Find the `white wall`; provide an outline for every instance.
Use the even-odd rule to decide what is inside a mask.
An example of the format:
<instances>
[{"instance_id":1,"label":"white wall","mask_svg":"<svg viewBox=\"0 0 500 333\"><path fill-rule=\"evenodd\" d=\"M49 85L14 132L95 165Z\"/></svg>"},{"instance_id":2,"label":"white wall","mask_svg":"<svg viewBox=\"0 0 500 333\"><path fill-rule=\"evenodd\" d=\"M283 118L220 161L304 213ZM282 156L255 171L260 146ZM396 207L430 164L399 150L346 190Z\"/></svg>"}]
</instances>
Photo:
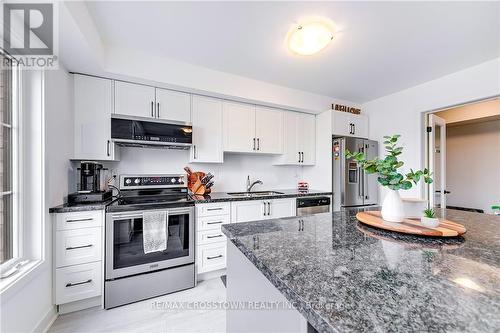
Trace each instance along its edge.
<instances>
[{"instance_id":1,"label":"white wall","mask_svg":"<svg viewBox=\"0 0 500 333\"><path fill-rule=\"evenodd\" d=\"M447 164L446 168L447 188L451 193L447 195L447 205L482 209L486 212L491 212L491 205L500 205L500 120L477 123L458 125L447 128L447 147L446 152Z\"/></svg>"},{"instance_id":2,"label":"white wall","mask_svg":"<svg viewBox=\"0 0 500 333\"><path fill-rule=\"evenodd\" d=\"M49 207L60 204L67 193L68 186L67 177L69 162L73 146L72 137L73 126L72 105L72 82L69 75L64 69L47 71L44 78L45 122L45 198L44 210L46 214L44 223L42 223L43 245L43 258L44 262L20 281L7 296L2 295L1 304L2 317L1 332L42 332L55 317L55 311L52 292L52 225L48 211Z\"/></svg>"},{"instance_id":3,"label":"white wall","mask_svg":"<svg viewBox=\"0 0 500 333\"><path fill-rule=\"evenodd\" d=\"M369 124L370 138L381 142L384 135L397 134L402 134L401 141L405 149L400 158L406 163L405 168L424 168L423 151L423 145L424 129L422 121L422 113L428 111L444 108L472 101L500 95L500 58L498 58L481 64L437 79L366 103L361 108L370 116ZM403 197L422 197L422 191L421 184L419 186L403 193ZM383 145L379 153L383 154Z\"/></svg>"},{"instance_id":4,"label":"white wall","mask_svg":"<svg viewBox=\"0 0 500 333\"><path fill-rule=\"evenodd\" d=\"M273 166L273 156L267 156L236 154L224 154L224 164L189 164L189 156L187 151L133 148L121 148L121 162L107 164L107 168L114 168L113 172L117 174L138 173L186 173L182 170L187 164L195 171L211 172L215 175L213 191L244 191L248 174L252 180L261 179L264 185L256 185L253 189L292 189L297 187L297 182L301 180L302 167L296 166Z\"/></svg>"}]
</instances>

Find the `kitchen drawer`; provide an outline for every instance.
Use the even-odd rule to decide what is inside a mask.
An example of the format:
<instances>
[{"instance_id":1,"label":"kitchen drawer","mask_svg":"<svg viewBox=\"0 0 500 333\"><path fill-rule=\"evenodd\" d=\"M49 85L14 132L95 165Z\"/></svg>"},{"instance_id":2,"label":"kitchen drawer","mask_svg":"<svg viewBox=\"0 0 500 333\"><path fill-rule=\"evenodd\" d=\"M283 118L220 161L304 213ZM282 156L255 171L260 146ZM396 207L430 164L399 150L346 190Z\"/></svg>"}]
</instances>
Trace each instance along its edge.
<instances>
[{"instance_id":1,"label":"kitchen drawer","mask_svg":"<svg viewBox=\"0 0 500 333\"><path fill-rule=\"evenodd\" d=\"M220 215L226 215L230 214L230 203L228 202L219 202L221 203L216 203L200 204L196 205L196 216L199 217L209 216Z\"/></svg>"},{"instance_id":2,"label":"kitchen drawer","mask_svg":"<svg viewBox=\"0 0 500 333\"><path fill-rule=\"evenodd\" d=\"M92 227L101 227L103 218L103 212L99 210L100 211L88 211L78 212L62 213L56 214L56 230L66 230L83 228Z\"/></svg>"},{"instance_id":3,"label":"kitchen drawer","mask_svg":"<svg viewBox=\"0 0 500 333\"><path fill-rule=\"evenodd\" d=\"M215 243L222 242L226 243L226 237L222 232L220 229L213 229L215 230L210 230L198 231L196 234L196 246L201 245Z\"/></svg>"},{"instance_id":4,"label":"kitchen drawer","mask_svg":"<svg viewBox=\"0 0 500 333\"><path fill-rule=\"evenodd\" d=\"M76 301L98 296L101 295L103 277L101 276L102 264L103 263L99 262L85 264L77 265L56 269L56 275L55 288L56 292L55 299L55 304L63 304Z\"/></svg>"},{"instance_id":5,"label":"kitchen drawer","mask_svg":"<svg viewBox=\"0 0 500 333\"><path fill-rule=\"evenodd\" d=\"M196 229L197 231L208 230L216 230L220 231L222 225L225 224L230 223L230 215L225 215L221 216L198 217L196 220L197 221L196 225Z\"/></svg>"},{"instance_id":6,"label":"kitchen drawer","mask_svg":"<svg viewBox=\"0 0 500 333\"><path fill-rule=\"evenodd\" d=\"M70 230L57 231L56 234L55 253L56 261L56 268L98 261L102 260L102 227L95 227L93 228L86 228Z\"/></svg>"},{"instance_id":7,"label":"kitchen drawer","mask_svg":"<svg viewBox=\"0 0 500 333\"><path fill-rule=\"evenodd\" d=\"M203 273L220 269L226 268L226 242L217 243L197 246L197 252L196 250L197 258L197 273Z\"/></svg>"}]
</instances>

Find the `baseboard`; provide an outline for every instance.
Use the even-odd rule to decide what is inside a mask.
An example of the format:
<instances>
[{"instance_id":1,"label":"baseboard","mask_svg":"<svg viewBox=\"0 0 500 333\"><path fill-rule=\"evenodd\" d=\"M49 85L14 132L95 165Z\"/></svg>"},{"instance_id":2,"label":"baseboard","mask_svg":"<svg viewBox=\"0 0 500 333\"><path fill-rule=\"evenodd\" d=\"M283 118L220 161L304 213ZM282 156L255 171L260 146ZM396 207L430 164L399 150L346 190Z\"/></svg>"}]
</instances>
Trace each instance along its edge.
<instances>
[{"instance_id":1,"label":"baseboard","mask_svg":"<svg viewBox=\"0 0 500 333\"><path fill-rule=\"evenodd\" d=\"M60 314L64 314L81 310L94 307L101 306L101 296L97 296L97 297L90 298L78 301L62 304L58 306L58 313Z\"/></svg>"},{"instance_id":2,"label":"baseboard","mask_svg":"<svg viewBox=\"0 0 500 333\"><path fill-rule=\"evenodd\" d=\"M34 327L33 333L43 333L47 332L57 318L58 316L55 305L54 304L44 316L38 323L35 328Z\"/></svg>"},{"instance_id":3,"label":"baseboard","mask_svg":"<svg viewBox=\"0 0 500 333\"><path fill-rule=\"evenodd\" d=\"M214 279L226 274L226 269L224 268L225 269L221 269L214 271L203 273L201 273L197 274L197 282L200 282L206 280Z\"/></svg>"}]
</instances>

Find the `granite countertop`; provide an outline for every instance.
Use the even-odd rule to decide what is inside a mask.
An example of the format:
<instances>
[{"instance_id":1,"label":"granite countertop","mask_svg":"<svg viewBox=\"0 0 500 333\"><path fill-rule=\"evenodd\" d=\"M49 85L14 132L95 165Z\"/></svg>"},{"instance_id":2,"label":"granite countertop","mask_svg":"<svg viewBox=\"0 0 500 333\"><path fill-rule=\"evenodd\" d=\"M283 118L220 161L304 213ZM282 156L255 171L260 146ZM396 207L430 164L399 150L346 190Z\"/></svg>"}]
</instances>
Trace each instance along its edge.
<instances>
[{"instance_id":1,"label":"granite countertop","mask_svg":"<svg viewBox=\"0 0 500 333\"><path fill-rule=\"evenodd\" d=\"M238 196L230 195L226 192L214 192L208 195L202 196L192 196L196 203L209 203L213 202L234 201L260 200L265 199L274 199L287 198L300 197L313 196L328 195L332 195L332 192L312 190L309 190L306 192L299 191L295 189L273 190L261 190L264 191L270 191L281 192L282 194L258 196L259 195L254 195L250 197L244 196ZM261 192L260 190L255 192Z\"/></svg>"},{"instance_id":2,"label":"granite countertop","mask_svg":"<svg viewBox=\"0 0 500 333\"><path fill-rule=\"evenodd\" d=\"M299 217L223 225L223 231L238 248L289 301L295 302L297 310L320 332L407 332L422 331L445 332L498 332L500 328L500 217L489 215L451 210L445 212L446 218L465 225L468 231L463 237L451 238L427 238L387 232L362 225L355 218L356 210Z\"/></svg>"},{"instance_id":3,"label":"granite countertop","mask_svg":"<svg viewBox=\"0 0 500 333\"><path fill-rule=\"evenodd\" d=\"M109 204L117 198L115 198L102 202L90 203L74 204L70 204L66 203L58 206L52 207L49 209L49 213L60 213L75 212L82 211L101 210L105 209L108 204Z\"/></svg>"}]
</instances>

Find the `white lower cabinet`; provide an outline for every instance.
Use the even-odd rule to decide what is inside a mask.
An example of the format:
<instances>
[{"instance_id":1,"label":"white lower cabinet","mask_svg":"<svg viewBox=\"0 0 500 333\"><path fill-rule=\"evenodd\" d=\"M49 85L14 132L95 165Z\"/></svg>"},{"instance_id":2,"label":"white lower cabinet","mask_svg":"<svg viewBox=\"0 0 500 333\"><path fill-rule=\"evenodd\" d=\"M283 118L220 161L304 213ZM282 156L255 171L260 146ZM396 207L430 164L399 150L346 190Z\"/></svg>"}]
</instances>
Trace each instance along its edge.
<instances>
[{"instance_id":1,"label":"white lower cabinet","mask_svg":"<svg viewBox=\"0 0 500 333\"><path fill-rule=\"evenodd\" d=\"M104 211L88 211L86 212L74 212L54 214L56 224L54 249L55 267L55 303L60 306L101 296L104 282L103 267L103 239Z\"/></svg>"},{"instance_id":2,"label":"white lower cabinet","mask_svg":"<svg viewBox=\"0 0 500 333\"><path fill-rule=\"evenodd\" d=\"M257 200L231 202L231 223L246 222L258 220L264 220L268 219L288 217L296 215L296 198L287 198L283 199Z\"/></svg>"},{"instance_id":3,"label":"white lower cabinet","mask_svg":"<svg viewBox=\"0 0 500 333\"><path fill-rule=\"evenodd\" d=\"M205 245L199 245L196 252L197 262L197 273L204 273L217 270L226 268L226 243L224 240L219 242Z\"/></svg>"}]
</instances>

